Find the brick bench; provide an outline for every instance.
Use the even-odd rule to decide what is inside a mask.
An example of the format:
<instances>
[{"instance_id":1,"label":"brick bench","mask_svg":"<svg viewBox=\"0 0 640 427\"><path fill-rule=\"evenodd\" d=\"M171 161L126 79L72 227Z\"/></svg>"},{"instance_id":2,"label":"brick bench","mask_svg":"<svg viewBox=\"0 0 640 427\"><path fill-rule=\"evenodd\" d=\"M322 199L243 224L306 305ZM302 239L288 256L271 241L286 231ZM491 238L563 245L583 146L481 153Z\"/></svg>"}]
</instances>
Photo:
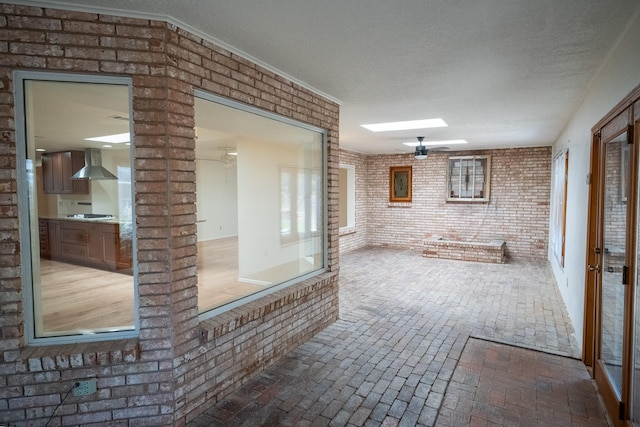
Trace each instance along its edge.
<instances>
[{"instance_id":1,"label":"brick bench","mask_svg":"<svg viewBox=\"0 0 640 427\"><path fill-rule=\"evenodd\" d=\"M423 257L437 258L494 263L506 263L505 249L506 242L502 240L493 240L488 243L456 241L444 239L440 236L432 236L424 240L423 251Z\"/></svg>"}]
</instances>

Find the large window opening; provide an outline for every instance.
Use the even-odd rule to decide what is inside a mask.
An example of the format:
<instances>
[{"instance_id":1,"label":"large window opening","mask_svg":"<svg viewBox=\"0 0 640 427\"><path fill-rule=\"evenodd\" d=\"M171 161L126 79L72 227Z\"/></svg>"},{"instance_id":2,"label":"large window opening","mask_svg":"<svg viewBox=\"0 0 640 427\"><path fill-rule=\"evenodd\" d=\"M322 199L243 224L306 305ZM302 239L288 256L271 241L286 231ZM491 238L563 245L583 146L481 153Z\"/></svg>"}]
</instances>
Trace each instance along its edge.
<instances>
[{"instance_id":1,"label":"large window opening","mask_svg":"<svg viewBox=\"0 0 640 427\"><path fill-rule=\"evenodd\" d=\"M339 222L340 232L346 232L355 227L355 167L351 165L340 164L339 169Z\"/></svg>"},{"instance_id":2,"label":"large window opening","mask_svg":"<svg viewBox=\"0 0 640 427\"><path fill-rule=\"evenodd\" d=\"M324 134L322 130L205 94L199 93L195 101L196 145L196 168L199 310L210 315L231 308L322 271L326 265L326 218Z\"/></svg>"},{"instance_id":3,"label":"large window opening","mask_svg":"<svg viewBox=\"0 0 640 427\"><path fill-rule=\"evenodd\" d=\"M16 77L16 110L24 119L25 128L18 128L19 181L23 276L25 285L26 336L29 342L63 342L73 335L73 341L126 337L135 334L137 322L136 295L133 271L134 249L131 145L130 140L130 84L128 79L24 72L17 72Z\"/></svg>"},{"instance_id":4,"label":"large window opening","mask_svg":"<svg viewBox=\"0 0 640 427\"><path fill-rule=\"evenodd\" d=\"M560 267L564 267L565 247L566 217L566 207L568 178L568 151L562 151L553 160L553 205L551 224L550 243L554 256Z\"/></svg>"}]
</instances>

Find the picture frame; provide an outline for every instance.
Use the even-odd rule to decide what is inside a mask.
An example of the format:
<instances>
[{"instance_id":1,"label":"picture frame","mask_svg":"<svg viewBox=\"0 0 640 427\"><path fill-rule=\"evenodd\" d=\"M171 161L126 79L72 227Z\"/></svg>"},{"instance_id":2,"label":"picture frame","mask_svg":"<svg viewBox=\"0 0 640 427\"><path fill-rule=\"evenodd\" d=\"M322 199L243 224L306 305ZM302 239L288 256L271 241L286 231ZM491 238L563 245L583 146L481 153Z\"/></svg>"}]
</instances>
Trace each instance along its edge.
<instances>
[{"instance_id":1,"label":"picture frame","mask_svg":"<svg viewBox=\"0 0 640 427\"><path fill-rule=\"evenodd\" d=\"M389 202L411 202L412 198L412 166L398 166L394 167L390 167L389 192Z\"/></svg>"}]
</instances>

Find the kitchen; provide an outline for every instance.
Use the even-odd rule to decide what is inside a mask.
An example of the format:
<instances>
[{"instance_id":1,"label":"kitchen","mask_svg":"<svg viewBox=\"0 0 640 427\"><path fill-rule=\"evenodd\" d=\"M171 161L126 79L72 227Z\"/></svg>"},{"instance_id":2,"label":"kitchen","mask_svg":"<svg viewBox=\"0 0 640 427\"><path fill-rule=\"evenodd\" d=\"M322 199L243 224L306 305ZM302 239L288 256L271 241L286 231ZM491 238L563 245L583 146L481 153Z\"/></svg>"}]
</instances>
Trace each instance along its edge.
<instances>
[{"instance_id":1,"label":"kitchen","mask_svg":"<svg viewBox=\"0 0 640 427\"><path fill-rule=\"evenodd\" d=\"M129 106L130 88L124 79L89 82L63 81L52 76L52 80L35 79L25 81L25 111L28 190L30 197L31 267L34 322L32 332L35 337L42 338L79 333L86 334L133 330L136 322L133 265L134 245Z\"/></svg>"},{"instance_id":2,"label":"kitchen","mask_svg":"<svg viewBox=\"0 0 640 427\"><path fill-rule=\"evenodd\" d=\"M126 183L130 182L130 178L119 179L102 166L100 149L88 148L84 152L76 150L50 153L44 152L41 156L41 166L36 168L38 195L38 210L40 246L40 257L117 272L131 274L132 266L132 250L131 217L123 214L131 204L130 187L127 192ZM130 175L130 168L115 165L120 177ZM73 178L84 171L87 178ZM118 161L117 156L110 156L112 161ZM120 159L120 165L127 159ZM125 187L125 191L118 190Z\"/></svg>"}]
</instances>

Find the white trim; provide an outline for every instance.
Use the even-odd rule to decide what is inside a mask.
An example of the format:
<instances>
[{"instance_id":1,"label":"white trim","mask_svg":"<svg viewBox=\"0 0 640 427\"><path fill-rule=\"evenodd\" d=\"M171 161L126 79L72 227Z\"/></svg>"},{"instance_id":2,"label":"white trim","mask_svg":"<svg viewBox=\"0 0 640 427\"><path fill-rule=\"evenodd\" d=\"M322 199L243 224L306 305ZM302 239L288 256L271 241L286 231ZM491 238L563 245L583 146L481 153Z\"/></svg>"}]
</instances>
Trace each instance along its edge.
<instances>
[{"instance_id":1,"label":"white trim","mask_svg":"<svg viewBox=\"0 0 640 427\"><path fill-rule=\"evenodd\" d=\"M355 185L356 177L355 166L349 164L339 163L339 169L345 169L347 173L347 225L339 228L339 234L346 234L348 230L352 229L355 231L356 214L355 210L356 200L356 183Z\"/></svg>"},{"instance_id":2,"label":"white trim","mask_svg":"<svg viewBox=\"0 0 640 427\"><path fill-rule=\"evenodd\" d=\"M322 97L339 105L342 105L342 101L337 98L322 91L284 72L237 48L187 24L169 15L134 11L105 7L101 7L90 5L82 5L52 0L9 0L8 3L37 7L110 15L120 16L130 18L162 21L175 26L181 28L190 33L222 48L278 75L285 78L298 85L313 92Z\"/></svg>"},{"instance_id":3,"label":"white trim","mask_svg":"<svg viewBox=\"0 0 640 427\"><path fill-rule=\"evenodd\" d=\"M565 147L552 158L551 171L551 190L550 213L549 218L550 222L549 231L549 246L553 258L562 271L565 267L564 255L562 250L566 236L566 205L567 196L566 192L567 186L568 174L566 162L569 149Z\"/></svg>"}]
</instances>

